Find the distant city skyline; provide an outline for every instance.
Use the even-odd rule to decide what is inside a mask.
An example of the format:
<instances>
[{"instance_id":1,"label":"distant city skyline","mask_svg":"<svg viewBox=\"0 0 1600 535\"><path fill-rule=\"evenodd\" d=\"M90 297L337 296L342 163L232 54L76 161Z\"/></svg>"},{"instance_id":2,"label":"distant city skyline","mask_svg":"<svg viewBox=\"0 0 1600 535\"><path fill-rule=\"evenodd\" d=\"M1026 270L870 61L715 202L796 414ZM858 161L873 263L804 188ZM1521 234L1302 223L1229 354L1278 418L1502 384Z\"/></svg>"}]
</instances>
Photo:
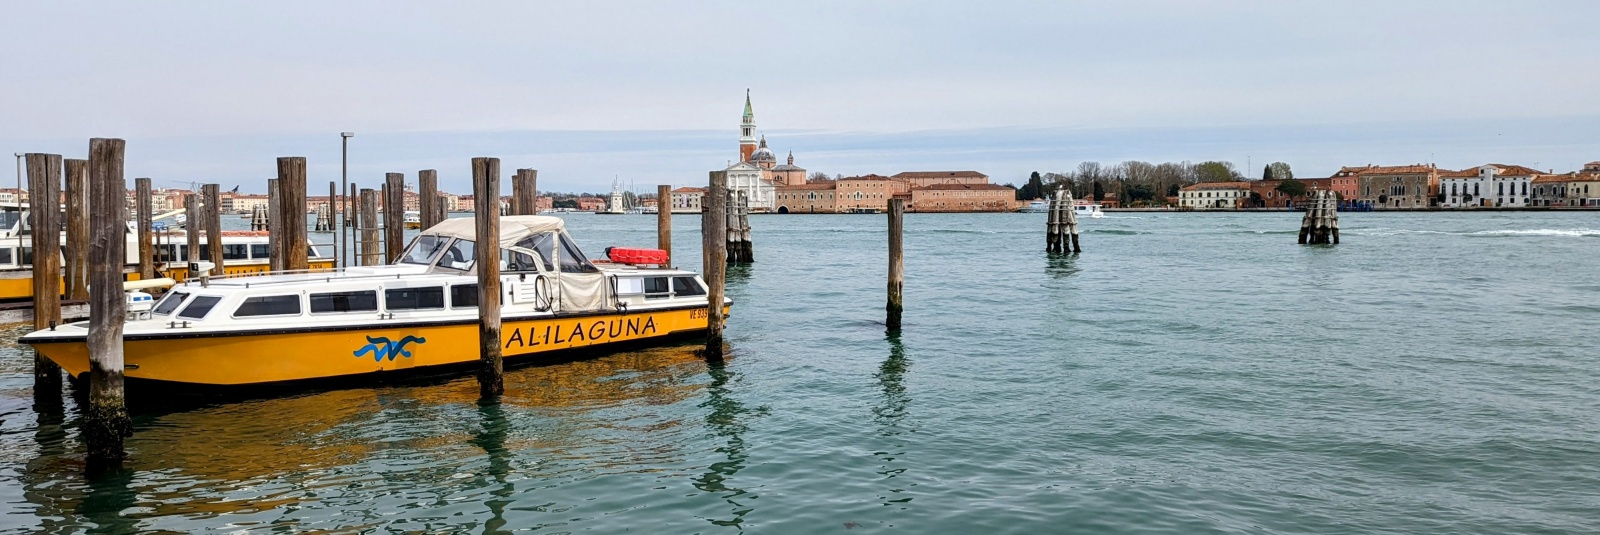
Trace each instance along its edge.
<instances>
[{"instance_id":1,"label":"distant city skyline","mask_svg":"<svg viewBox=\"0 0 1600 535\"><path fill-rule=\"evenodd\" d=\"M1454 169L1496 162L1563 171L1600 159L1599 33L1600 3L1499 4L1350 2L1337 4L1139 2L1107 5L996 3L616 4L277 3L261 5L182 3L155 4L18 4L0 22L0 43L17 52L1 58L0 143L12 152L51 152L82 158L90 136L128 139L127 177L150 176L159 187L209 181L261 193L277 156L307 156L311 186L339 180L339 131L351 131L350 180L375 185L384 173L439 169L442 189L465 193L471 156L499 156L505 174L522 167L538 168L543 191L607 191L614 175L625 183L693 185L734 158L744 91L750 88L764 135L807 170L846 175L927 170L978 170L997 183L1020 183L1031 172L1067 171L1082 161L1230 161L1251 177L1270 161L1288 161L1298 176L1325 177L1343 165L1432 163ZM785 32L732 32L750 21L771 21Z\"/></svg>"}]
</instances>

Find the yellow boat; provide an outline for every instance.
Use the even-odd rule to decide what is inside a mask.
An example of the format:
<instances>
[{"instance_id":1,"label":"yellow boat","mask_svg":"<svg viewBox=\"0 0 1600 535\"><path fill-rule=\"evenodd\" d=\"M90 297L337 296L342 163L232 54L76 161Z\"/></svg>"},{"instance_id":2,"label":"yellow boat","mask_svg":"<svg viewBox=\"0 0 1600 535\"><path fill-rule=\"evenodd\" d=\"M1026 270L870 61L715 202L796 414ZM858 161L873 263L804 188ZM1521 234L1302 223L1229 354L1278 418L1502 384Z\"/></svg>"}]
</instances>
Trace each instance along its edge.
<instances>
[{"instance_id":1,"label":"yellow boat","mask_svg":"<svg viewBox=\"0 0 1600 535\"><path fill-rule=\"evenodd\" d=\"M29 205L0 204L0 302L30 299L33 295L33 234L27 220ZM223 231L223 271L228 275L244 275L266 272L269 266L269 240L266 231ZM186 230L152 232L153 258L158 277L166 277L181 281L188 277L188 258ZM126 235L124 275L125 280L139 280L137 233L131 224ZM312 270L330 270L334 268L334 258L322 255L308 240L308 264ZM200 240L199 261L212 262L207 240L203 233ZM60 242L66 248L66 237L63 231Z\"/></svg>"},{"instance_id":2,"label":"yellow boat","mask_svg":"<svg viewBox=\"0 0 1600 535\"><path fill-rule=\"evenodd\" d=\"M185 387L228 387L383 377L399 372L469 368L478 361L478 289L474 259L475 238L472 218L448 220L421 233L394 264L316 273L273 274L192 281L175 287L146 313L132 312L124 327L126 377L131 389L137 383ZM560 218L541 216L502 217L498 244L502 267L502 353L509 363L702 334L708 325L708 305L702 278L690 271L590 262L570 239ZM88 373L87 321L30 333L20 339L76 377Z\"/></svg>"}]
</instances>

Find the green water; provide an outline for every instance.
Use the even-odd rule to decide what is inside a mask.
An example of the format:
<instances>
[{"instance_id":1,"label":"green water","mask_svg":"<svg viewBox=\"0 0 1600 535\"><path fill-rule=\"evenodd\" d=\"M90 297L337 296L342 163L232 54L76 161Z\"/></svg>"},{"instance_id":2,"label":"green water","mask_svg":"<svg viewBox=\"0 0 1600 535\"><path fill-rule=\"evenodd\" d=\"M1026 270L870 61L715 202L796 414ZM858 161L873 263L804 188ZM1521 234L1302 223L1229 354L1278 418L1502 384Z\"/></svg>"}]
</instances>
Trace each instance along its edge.
<instances>
[{"instance_id":1,"label":"green water","mask_svg":"<svg viewBox=\"0 0 1600 535\"><path fill-rule=\"evenodd\" d=\"M1296 214L1149 214L1085 221L1081 256L1045 256L1042 214L908 215L905 329L889 337L883 330L884 216L755 216L757 264L729 272L731 360L710 367L682 346L511 371L503 404L479 406L473 379L305 394L138 416L125 473L85 481L77 411L41 418L31 408L29 361L23 350L0 348L0 532L89 532L724 533L1580 533L1600 531L1600 329L1600 213L1344 214L1342 246L1295 246ZM606 245L653 245L654 217L571 215L572 233L594 253ZM677 217L678 256L698 268L698 217Z\"/></svg>"}]
</instances>

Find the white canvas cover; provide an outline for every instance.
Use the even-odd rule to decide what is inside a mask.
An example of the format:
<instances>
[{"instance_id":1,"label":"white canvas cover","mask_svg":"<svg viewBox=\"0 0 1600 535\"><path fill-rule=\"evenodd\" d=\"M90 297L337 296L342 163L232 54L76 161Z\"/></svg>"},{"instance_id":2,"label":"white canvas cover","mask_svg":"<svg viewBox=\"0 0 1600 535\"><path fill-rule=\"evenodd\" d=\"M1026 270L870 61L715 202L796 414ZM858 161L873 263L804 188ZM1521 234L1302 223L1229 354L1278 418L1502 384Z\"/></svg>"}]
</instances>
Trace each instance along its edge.
<instances>
[{"instance_id":1,"label":"white canvas cover","mask_svg":"<svg viewBox=\"0 0 1600 535\"><path fill-rule=\"evenodd\" d=\"M502 216L499 222L499 247L504 248L512 245L526 237L545 232L555 231L564 232L564 220L558 217L521 215L523 216ZM444 221L422 232L425 235L433 235L446 236L476 241L476 218L453 218Z\"/></svg>"},{"instance_id":2,"label":"white canvas cover","mask_svg":"<svg viewBox=\"0 0 1600 535\"><path fill-rule=\"evenodd\" d=\"M610 299L610 277L603 273L561 273L560 278L560 311L565 312L579 312L601 310L612 306Z\"/></svg>"}]
</instances>

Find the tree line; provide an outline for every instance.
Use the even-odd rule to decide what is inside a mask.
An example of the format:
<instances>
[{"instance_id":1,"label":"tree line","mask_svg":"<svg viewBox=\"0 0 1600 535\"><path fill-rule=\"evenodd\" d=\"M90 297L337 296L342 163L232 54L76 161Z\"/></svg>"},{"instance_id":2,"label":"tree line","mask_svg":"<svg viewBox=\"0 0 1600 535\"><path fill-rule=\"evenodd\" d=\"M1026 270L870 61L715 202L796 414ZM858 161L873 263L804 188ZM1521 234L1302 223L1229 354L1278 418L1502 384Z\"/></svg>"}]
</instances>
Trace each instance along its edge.
<instances>
[{"instance_id":1,"label":"tree line","mask_svg":"<svg viewBox=\"0 0 1600 535\"><path fill-rule=\"evenodd\" d=\"M1032 173L1026 184L1018 189L1018 199L1028 200L1041 198L1054 192L1057 186L1066 187L1077 198L1091 198L1096 201L1104 200L1107 193L1116 192L1118 198L1127 205L1150 204L1163 204L1166 196L1176 196L1182 186L1196 183L1238 181L1246 179L1233 163L1222 161L1152 163L1138 160L1130 160L1125 162L1106 164L1094 161L1081 162L1076 169L1060 172ZM1263 179L1292 179L1293 175L1288 163L1275 162L1263 168Z\"/></svg>"}]
</instances>

